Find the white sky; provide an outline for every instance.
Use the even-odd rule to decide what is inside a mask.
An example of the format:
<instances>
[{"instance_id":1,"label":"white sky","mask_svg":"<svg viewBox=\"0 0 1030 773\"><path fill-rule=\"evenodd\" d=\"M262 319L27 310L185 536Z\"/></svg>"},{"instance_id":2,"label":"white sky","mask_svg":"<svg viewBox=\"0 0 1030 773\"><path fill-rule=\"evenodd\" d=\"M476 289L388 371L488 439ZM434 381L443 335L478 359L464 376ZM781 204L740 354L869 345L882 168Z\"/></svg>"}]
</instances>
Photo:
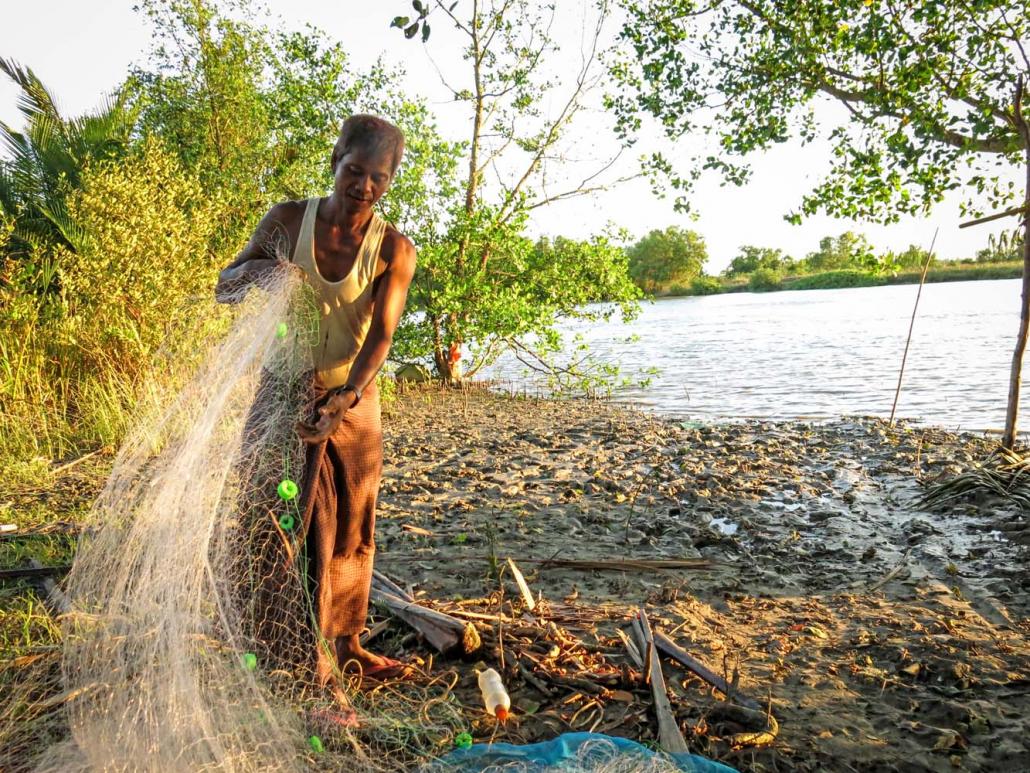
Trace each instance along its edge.
<instances>
[{"instance_id":1,"label":"white sky","mask_svg":"<svg viewBox=\"0 0 1030 773\"><path fill-rule=\"evenodd\" d=\"M798 227L787 224L781 216L798 205L825 167L819 148L785 145L754 159L755 174L747 187L720 186L717 179L702 180L691 199L700 216L697 221L673 212L671 202L654 199L644 182L633 182L595 197L564 202L537 211L530 226L533 233L583 238L599 231L609 222L629 230L635 237L672 224L702 232L709 247L709 272L721 271L743 244L779 247L797 258L816 248L821 237L851 229L865 233L879 250L903 249L912 242L927 248L938 225L937 254L943 258L967 257L986 244L988 234L1016 225L1007 221L961 230L957 196L937 207L930 219L910 219L887 227L814 216ZM0 0L0 57L11 58L32 68L55 94L65 114L74 115L90 109L123 80L131 63L144 61L150 44L150 33L130 0L48 0L30 4L21 0ZM367 68L379 57L406 70L405 91L427 98L437 116L441 130L454 139L464 139L471 122L463 108L450 102L422 45L404 40L397 30L387 28L392 16L410 13L408 0L357 3L352 0L267 0L268 8L291 29L314 24L342 43L357 70ZM588 154L609 149L610 119L601 113L586 113L580 128ZM436 20L428 49L441 66L458 65L458 49L441 18ZM0 83L0 121L21 125L15 105L17 89L6 80ZM555 35L560 46L578 51L580 31L576 25L559 25ZM562 10L577 9L584 0L563 1ZM658 146L645 139L633 153Z\"/></svg>"}]
</instances>

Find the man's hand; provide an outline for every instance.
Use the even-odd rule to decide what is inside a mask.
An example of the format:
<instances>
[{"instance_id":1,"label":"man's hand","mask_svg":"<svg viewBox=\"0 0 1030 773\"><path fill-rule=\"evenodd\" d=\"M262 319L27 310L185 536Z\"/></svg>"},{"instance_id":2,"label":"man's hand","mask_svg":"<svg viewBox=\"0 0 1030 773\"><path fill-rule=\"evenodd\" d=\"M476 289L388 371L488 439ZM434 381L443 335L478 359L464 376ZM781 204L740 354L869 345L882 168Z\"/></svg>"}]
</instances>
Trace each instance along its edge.
<instances>
[{"instance_id":1,"label":"man's hand","mask_svg":"<svg viewBox=\"0 0 1030 773\"><path fill-rule=\"evenodd\" d=\"M355 403L357 398L354 392L349 389L341 392L332 392L324 399L316 410L314 423L304 422L298 422L297 429L298 434L305 443L316 444L328 439L338 428L345 414Z\"/></svg>"}]
</instances>

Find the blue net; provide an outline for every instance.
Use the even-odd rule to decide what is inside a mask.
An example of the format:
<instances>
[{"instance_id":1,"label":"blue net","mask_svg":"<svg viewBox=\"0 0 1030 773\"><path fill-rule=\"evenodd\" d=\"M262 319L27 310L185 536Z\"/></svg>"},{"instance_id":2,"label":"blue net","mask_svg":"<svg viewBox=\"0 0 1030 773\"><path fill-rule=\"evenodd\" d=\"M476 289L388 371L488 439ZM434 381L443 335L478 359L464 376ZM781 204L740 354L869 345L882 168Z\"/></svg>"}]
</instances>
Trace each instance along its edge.
<instances>
[{"instance_id":1,"label":"blue net","mask_svg":"<svg viewBox=\"0 0 1030 773\"><path fill-rule=\"evenodd\" d=\"M497 769L527 771L560 770L615 770L619 771L652 770L686 771L690 773L736 773L735 768L692 754L668 754L657 752L628 739L584 732L563 734L552 740L528 745L517 745L505 743L476 744L466 749L457 749L423 768L424 773L471 773Z\"/></svg>"}]
</instances>

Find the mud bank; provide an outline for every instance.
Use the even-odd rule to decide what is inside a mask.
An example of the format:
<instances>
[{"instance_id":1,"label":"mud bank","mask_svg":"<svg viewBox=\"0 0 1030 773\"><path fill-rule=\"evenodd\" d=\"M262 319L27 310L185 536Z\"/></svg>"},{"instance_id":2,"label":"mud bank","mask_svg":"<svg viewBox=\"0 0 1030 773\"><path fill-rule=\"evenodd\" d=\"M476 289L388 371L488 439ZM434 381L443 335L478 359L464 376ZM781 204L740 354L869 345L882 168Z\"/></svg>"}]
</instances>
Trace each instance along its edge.
<instances>
[{"instance_id":1,"label":"mud bank","mask_svg":"<svg viewBox=\"0 0 1030 773\"><path fill-rule=\"evenodd\" d=\"M514 583L494 571L507 556L519 562L534 593L580 625L594 648L618 662L622 651L616 629L641 604L674 641L771 711L780 723L779 737L770 747L732 749L713 732L722 698L696 677L665 664L677 719L693 751L717 757L744 770L1030 770L1030 579L1026 557L1030 536L1025 515L986 501L934 513L915 505L924 483L986 453L990 440L923 428L890 428L878 420L848 419L822 424L751 422L705 426L686 425L604 403L507 398L481 390L430 390L403 394L384 416L386 461L379 514L377 566L424 597L511 613L520 602ZM518 721L492 734L495 739L524 742L583 727L576 690L541 692L531 681L511 678ZM616 690L623 713L602 713L597 730L653 741L657 727L634 695ZM555 567L537 562L555 558L610 562L629 559L710 559L708 569L651 571ZM399 627L378 640L378 649L404 655L426 650ZM454 663L460 679L454 693L475 706L474 681L468 664ZM481 653L485 662L503 653Z\"/></svg>"}]
</instances>

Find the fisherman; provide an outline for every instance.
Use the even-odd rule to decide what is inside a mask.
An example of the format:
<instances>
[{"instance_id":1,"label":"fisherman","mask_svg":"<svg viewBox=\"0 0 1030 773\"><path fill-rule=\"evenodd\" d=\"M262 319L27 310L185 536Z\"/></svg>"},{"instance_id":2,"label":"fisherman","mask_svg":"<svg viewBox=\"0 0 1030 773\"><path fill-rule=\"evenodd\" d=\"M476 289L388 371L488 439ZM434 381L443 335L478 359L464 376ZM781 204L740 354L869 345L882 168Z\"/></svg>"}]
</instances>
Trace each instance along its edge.
<instances>
[{"instance_id":1,"label":"fisherman","mask_svg":"<svg viewBox=\"0 0 1030 773\"><path fill-rule=\"evenodd\" d=\"M390 186L404 153L404 134L393 124L372 115L355 115L344 121L330 160L335 183L329 196L276 204L269 210L238 257L220 273L214 295L224 303L240 297L239 291L278 266L285 256L304 273L320 307L318 339L313 351L309 421L298 424L298 433L307 445L304 485L301 501L317 621L325 644L318 647L315 672L320 684L327 684L338 671L359 670L366 677L386 678L405 671L404 664L366 651L358 641L366 620L373 566L375 511L382 466L381 413L375 379L388 354L415 269L416 255L411 241L387 223L373 208Z\"/></svg>"}]
</instances>

